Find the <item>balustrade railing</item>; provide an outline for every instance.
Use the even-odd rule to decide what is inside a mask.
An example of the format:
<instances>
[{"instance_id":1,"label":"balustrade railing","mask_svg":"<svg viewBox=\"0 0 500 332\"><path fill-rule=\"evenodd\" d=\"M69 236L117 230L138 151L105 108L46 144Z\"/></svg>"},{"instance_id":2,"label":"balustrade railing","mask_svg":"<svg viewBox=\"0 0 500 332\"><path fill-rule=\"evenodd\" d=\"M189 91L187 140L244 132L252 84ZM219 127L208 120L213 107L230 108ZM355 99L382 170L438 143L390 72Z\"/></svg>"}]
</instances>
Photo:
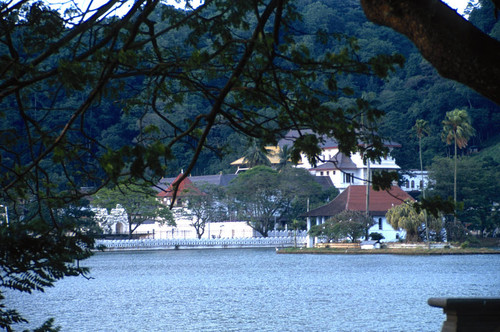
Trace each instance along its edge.
<instances>
[{"instance_id":1,"label":"balustrade railing","mask_svg":"<svg viewBox=\"0 0 500 332\"><path fill-rule=\"evenodd\" d=\"M204 238L200 239L195 238L189 239L138 239L116 240L108 240L102 239L96 240L96 246L104 245L107 250L134 249L158 249L181 248L215 248L219 247L223 248L266 247L292 247L296 245L299 247L306 245L306 236L289 236L287 237L263 237L241 238L222 238L208 239Z\"/></svg>"}]
</instances>

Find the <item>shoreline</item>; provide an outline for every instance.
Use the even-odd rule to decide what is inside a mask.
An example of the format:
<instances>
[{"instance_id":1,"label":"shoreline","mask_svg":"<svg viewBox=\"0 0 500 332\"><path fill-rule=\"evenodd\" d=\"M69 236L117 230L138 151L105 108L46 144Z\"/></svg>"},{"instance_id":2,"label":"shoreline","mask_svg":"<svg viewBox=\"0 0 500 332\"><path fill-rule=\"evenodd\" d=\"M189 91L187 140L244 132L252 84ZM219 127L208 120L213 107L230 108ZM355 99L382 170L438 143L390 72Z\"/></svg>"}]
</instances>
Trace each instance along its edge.
<instances>
[{"instance_id":1,"label":"shoreline","mask_svg":"<svg viewBox=\"0 0 500 332\"><path fill-rule=\"evenodd\" d=\"M285 248L277 250L277 254L319 254L342 255L378 255L382 254L391 255L405 255L412 256L419 255L423 256L440 255L477 255L500 254L500 248L469 248L461 249L463 248L443 249L422 249L418 248L404 249L399 248L395 249L357 249L317 248Z\"/></svg>"}]
</instances>

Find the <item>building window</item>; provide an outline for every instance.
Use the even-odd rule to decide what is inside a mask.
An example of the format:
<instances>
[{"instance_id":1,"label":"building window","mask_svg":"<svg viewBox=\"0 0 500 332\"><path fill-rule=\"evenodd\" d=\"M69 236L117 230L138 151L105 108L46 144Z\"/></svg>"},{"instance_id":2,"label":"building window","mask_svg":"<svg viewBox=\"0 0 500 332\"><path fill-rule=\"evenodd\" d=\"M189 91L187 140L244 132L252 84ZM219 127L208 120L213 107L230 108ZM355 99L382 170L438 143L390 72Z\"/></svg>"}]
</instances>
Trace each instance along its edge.
<instances>
[{"instance_id":1,"label":"building window","mask_svg":"<svg viewBox=\"0 0 500 332\"><path fill-rule=\"evenodd\" d=\"M329 175L329 171L326 171L326 175L328 176Z\"/></svg>"},{"instance_id":2,"label":"building window","mask_svg":"<svg viewBox=\"0 0 500 332\"><path fill-rule=\"evenodd\" d=\"M413 179L411 182L411 188L414 189L415 187L415 182Z\"/></svg>"},{"instance_id":3,"label":"building window","mask_svg":"<svg viewBox=\"0 0 500 332\"><path fill-rule=\"evenodd\" d=\"M344 183L353 183L354 181L354 174L352 173L343 173Z\"/></svg>"},{"instance_id":4,"label":"building window","mask_svg":"<svg viewBox=\"0 0 500 332\"><path fill-rule=\"evenodd\" d=\"M423 189L423 182L424 181L420 180L420 189Z\"/></svg>"},{"instance_id":5,"label":"building window","mask_svg":"<svg viewBox=\"0 0 500 332\"><path fill-rule=\"evenodd\" d=\"M378 224L379 230L383 230L383 225L382 218L379 218L378 220Z\"/></svg>"},{"instance_id":6,"label":"building window","mask_svg":"<svg viewBox=\"0 0 500 332\"><path fill-rule=\"evenodd\" d=\"M406 188L409 188L409 181L407 180L406 179L405 184Z\"/></svg>"},{"instance_id":7,"label":"building window","mask_svg":"<svg viewBox=\"0 0 500 332\"><path fill-rule=\"evenodd\" d=\"M320 175L323 176L323 171L322 172L321 170Z\"/></svg>"}]
</instances>

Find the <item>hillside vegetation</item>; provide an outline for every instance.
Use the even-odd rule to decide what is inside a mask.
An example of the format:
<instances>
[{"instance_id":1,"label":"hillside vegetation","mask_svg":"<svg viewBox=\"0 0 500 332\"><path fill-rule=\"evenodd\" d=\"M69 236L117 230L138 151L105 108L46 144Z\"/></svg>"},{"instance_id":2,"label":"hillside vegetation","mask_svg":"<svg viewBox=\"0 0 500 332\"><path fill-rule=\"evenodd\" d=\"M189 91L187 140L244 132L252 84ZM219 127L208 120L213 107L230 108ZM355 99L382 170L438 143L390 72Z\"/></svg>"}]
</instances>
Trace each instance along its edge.
<instances>
[{"instance_id":1,"label":"hillside vegetation","mask_svg":"<svg viewBox=\"0 0 500 332\"><path fill-rule=\"evenodd\" d=\"M490 157L495 161L500 163L500 135L497 135L484 142L481 149L476 153L472 155L472 158L477 160L482 159L489 157Z\"/></svg>"},{"instance_id":2,"label":"hillside vegetation","mask_svg":"<svg viewBox=\"0 0 500 332\"><path fill-rule=\"evenodd\" d=\"M411 128L417 119L429 120L431 134L422 139L424 165L429 165L435 156L450 156L450 149L441 139L442 122L447 112L457 108L467 109L477 133L470 141L469 146L486 147L500 128L500 107L470 89L452 81L441 78L429 63L422 58L414 46L403 36L388 28L378 26L367 21L358 1L324 0L299 0L294 3L302 17L302 23L295 25L297 40L311 50L311 56L319 56L328 51L340 51L346 44L338 40L348 39L360 60L366 60L378 54L401 54L405 59L404 66L384 79L347 73L338 77L335 83L337 87L349 87L349 92L332 101L333 106L348 108L362 96L386 114L379 121L379 133L388 139L399 142L403 147L392 152L397 162L404 170L418 168L418 142ZM140 129L156 126L159 120L154 114L144 114L141 105L122 101L136 97L145 83L139 75L115 86L87 111L83 125L89 136L98 141L101 151L89 151L98 154L107 149L114 151L140 140ZM243 155L249 144L248 139L235 132L230 123L221 122L214 126L207 139L211 149L203 149L192 174L198 175L234 172L229 164ZM210 107L207 101L194 94L171 109L172 125L183 128L189 125L190 121ZM50 109L52 104L62 100L53 100L51 86L45 86L45 93L38 94L32 101L35 114L44 120L46 125L56 129L66 121ZM188 139L173 148L172 154L175 158L169 161L165 176L175 176L186 166L193 155L193 142ZM471 21L498 39L500 27L494 16L492 7L487 5L473 10L470 16ZM188 50L188 46L178 42L188 38L191 31L185 28L170 31L160 37L159 43ZM83 94L76 92L66 96L59 95L68 109L79 103L87 92L84 88ZM170 137L174 131L161 123L157 128L149 132L149 139ZM12 113L3 124L5 128L17 128L23 122ZM318 29L331 39L326 42L312 33ZM157 10L157 30L168 24L161 21L161 12ZM66 83L81 88L75 79ZM81 185L93 185L92 181ZM131 63L138 60L131 58ZM267 106L262 105L264 112Z\"/></svg>"}]
</instances>

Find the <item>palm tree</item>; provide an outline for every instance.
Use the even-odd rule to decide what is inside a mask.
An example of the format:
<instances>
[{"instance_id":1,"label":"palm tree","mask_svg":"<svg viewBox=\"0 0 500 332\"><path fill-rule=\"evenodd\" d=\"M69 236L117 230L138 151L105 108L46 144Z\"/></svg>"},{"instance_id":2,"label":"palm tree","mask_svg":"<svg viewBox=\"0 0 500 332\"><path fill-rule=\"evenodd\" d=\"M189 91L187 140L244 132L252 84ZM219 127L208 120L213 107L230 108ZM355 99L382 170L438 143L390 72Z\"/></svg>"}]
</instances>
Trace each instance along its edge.
<instances>
[{"instance_id":1,"label":"palm tree","mask_svg":"<svg viewBox=\"0 0 500 332\"><path fill-rule=\"evenodd\" d=\"M263 165L270 166L270 161L265 151L258 145L256 140L254 138L250 143L250 145L247 150L244 156L244 161L247 165L250 168L254 167L258 165Z\"/></svg>"},{"instance_id":2,"label":"palm tree","mask_svg":"<svg viewBox=\"0 0 500 332\"><path fill-rule=\"evenodd\" d=\"M279 153L279 163L276 170L281 171L287 167L291 162L290 163L291 155L291 151L288 145L284 145L284 146L280 148Z\"/></svg>"},{"instance_id":3,"label":"palm tree","mask_svg":"<svg viewBox=\"0 0 500 332\"><path fill-rule=\"evenodd\" d=\"M429 127L428 125L428 121L421 119L417 119L417 120L414 126L413 125L413 130L414 130L418 139L419 145L419 154L420 166L422 182L423 184L423 169L422 148L422 139L425 135L429 135L430 133ZM424 199L425 197L425 193L423 189L424 188L422 188Z\"/></svg>"},{"instance_id":4,"label":"palm tree","mask_svg":"<svg viewBox=\"0 0 500 332\"><path fill-rule=\"evenodd\" d=\"M475 135L475 131L470 122L470 119L466 110L456 109L446 113L446 117L443 123L442 139L449 145L454 144L454 202L456 207L457 197L457 148L461 149L466 147L470 138ZM458 222L457 221L455 212L454 223Z\"/></svg>"},{"instance_id":5,"label":"palm tree","mask_svg":"<svg viewBox=\"0 0 500 332\"><path fill-rule=\"evenodd\" d=\"M423 171L422 147L422 139L425 135L429 135L430 131L428 125L428 121L422 119L418 119L413 127L419 142L419 155L421 175L421 180L422 186L421 184L422 195L425 200L425 191ZM428 245L430 249L429 234L428 223L427 218L426 211L424 211L425 224L426 230L426 240Z\"/></svg>"}]
</instances>

